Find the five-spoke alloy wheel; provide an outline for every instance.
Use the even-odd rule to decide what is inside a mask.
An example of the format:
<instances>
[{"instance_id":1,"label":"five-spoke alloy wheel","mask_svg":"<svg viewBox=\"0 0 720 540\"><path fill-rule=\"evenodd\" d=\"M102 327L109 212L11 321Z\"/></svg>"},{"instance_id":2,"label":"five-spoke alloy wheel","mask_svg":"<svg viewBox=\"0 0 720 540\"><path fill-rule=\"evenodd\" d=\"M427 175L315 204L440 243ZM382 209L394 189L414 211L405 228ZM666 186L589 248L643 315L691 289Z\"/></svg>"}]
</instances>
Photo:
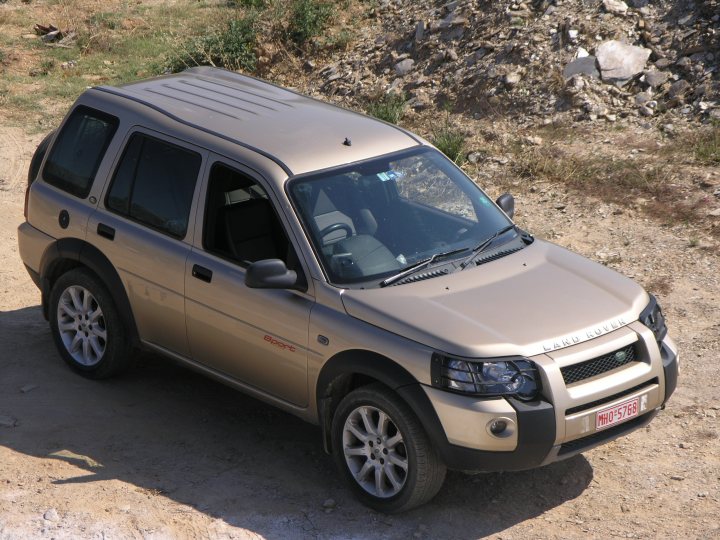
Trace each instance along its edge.
<instances>
[{"instance_id":1,"label":"five-spoke alloy wheel","mask_svg":"<svg viewBox=\"0 0 720 540\"><path fill-rule=\"evenodd\" d=\"M376 510L391 513L405 511L428 502L439 490L445 478L445 467L416 416L405 402L395 393L384 385L377 383L356 389L343 398L335 411L332 424L332 445L336 463L361 500Z\"/></svg>"}]
</instances>

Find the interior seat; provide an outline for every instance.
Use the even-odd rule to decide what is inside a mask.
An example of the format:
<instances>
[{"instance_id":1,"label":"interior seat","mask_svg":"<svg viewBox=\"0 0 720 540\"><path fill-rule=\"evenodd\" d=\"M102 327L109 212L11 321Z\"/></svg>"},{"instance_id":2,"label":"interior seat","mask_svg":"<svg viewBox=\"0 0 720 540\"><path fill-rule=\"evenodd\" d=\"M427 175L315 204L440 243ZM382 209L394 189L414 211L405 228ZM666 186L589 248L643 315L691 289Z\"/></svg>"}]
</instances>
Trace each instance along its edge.
<instances>
[{"instance_id":1,"label":"interior seat","mask_svg":"<svg viewBox=\"0 0 720 540\"><path fill-rule=\"evenodd\" d=\"M341 240L334 244L334 251L331 261L332 270L344 278L355 278L399 270L401 265L385 245L372 236L362 234Z\"/></svg>"},{"instance_id":2,"label":"interior seat","mask_svg":"<svg viewBox=\"0 0 720 540\"><path fill-rule=\"evenodd\" d=\"M262 197L227 206L222 209L226 237L229 250L236 259L242 262L253 262L265 259L280 258L277 243L275 237L276 221L270 202Z\"/></svg>"}]
</instances>

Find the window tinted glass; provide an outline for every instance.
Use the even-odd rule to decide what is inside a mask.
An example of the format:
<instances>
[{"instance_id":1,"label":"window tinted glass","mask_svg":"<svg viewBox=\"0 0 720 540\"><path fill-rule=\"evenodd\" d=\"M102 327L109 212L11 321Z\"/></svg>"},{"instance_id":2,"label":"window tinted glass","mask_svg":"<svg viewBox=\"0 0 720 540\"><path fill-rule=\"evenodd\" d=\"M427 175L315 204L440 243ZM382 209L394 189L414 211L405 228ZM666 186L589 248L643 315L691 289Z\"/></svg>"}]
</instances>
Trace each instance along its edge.
<instances>
[{"instance_id":1,"label":"window tinted glass","mask_svg":"<svg viewBox=\"0 0 720 540\"><path fill-rule=\"evenodd\" d=\"M134 134L128 144L118 167L106 201L107 207L140 222L179 238L185 237L192 199L201 163L201 156L196 153L141 134Z\"/></svg>"},{"instance_id":2,"label":"window tinted glass","mask_svg":"<svg viewBox=\"0 0 720 540\"><path fill-rule=\"evenodd\" d=\"M81 106L75 110L58 135L44 169L43 176L46 182L79 197L87 196L98 168L108 146L117 128L118 122L117 118Z\"/></svg>"},{"instance_id":3,"label":"window tinted glass","mask_svg":"<svg viewBox=\"0 0 720 540\"><path fill-rule=\"evenodd\" d=\"M120 163L116 171L111 188L108 195L107 202L107 207L121 214L128 215L130 206L130 195L137 166L140 151L143 145L143 138L138 136L133 136L126 148Z\"/></svg>"}]
</instances>

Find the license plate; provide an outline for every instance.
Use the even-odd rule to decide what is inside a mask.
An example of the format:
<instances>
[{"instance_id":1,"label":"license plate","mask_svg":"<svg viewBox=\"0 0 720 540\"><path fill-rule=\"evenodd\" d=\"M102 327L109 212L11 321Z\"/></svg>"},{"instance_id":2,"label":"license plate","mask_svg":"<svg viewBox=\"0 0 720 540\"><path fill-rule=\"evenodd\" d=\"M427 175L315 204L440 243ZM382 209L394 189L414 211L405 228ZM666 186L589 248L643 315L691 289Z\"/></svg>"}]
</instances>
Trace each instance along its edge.
<instances>
[{"instance_id":1,"label":"license plate","mask_svg":"<svg viewBox=\"0 0 720 540\"><path fill-rule=\"evenodd\" d=\"M639 409L639 398L636 397L609 408L596 412L596 430L600 430L623 422L638 415Z\"/></svg>"}]
</instances>

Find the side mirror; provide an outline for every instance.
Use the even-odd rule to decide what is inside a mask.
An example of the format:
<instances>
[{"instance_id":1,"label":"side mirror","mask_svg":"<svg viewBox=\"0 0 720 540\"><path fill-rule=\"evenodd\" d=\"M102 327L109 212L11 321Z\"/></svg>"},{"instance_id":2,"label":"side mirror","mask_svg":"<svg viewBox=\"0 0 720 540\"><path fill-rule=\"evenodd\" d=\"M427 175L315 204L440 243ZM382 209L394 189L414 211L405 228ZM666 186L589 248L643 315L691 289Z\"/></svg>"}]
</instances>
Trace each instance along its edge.
<instances>
[{"instance_id":1,"label":"side mirror","mask_svg":"<svg viewBox=\"0 0 720 540\"><path fill-rule=\"evenodd\" d=\"M505 193L497 198L496 203L506 214L509 218L513 219L515 208L515 201L513 196L509 193Z\"/></svg>"},{"instance_id":2,"label":"side mirror","mask_svg":"<svg viewBox=\"0 0 720 540\"><path fill-rule=\"evenodd\" d=\"M254 262L247 268L245 278L245 285L251 288L272 289L294 289L298 288L298 278L296 272L288 269L285 263L279 259L266 259Z\"/></svg>"}]
</instances>

